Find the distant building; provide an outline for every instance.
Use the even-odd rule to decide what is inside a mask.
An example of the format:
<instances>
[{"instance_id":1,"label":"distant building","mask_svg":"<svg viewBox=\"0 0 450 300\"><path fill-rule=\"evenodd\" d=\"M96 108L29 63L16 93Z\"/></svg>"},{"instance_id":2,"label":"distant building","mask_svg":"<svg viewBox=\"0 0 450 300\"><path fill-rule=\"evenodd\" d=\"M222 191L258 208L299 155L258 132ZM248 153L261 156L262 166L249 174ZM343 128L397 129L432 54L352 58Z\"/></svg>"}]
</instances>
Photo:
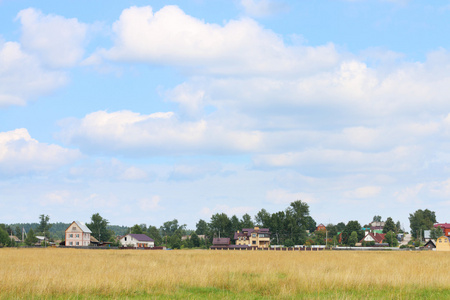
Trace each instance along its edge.
<instances>
[{"instance_id":1,"label":"distant building","mask_svg":"<svg viewBox=\"0 0 450 300\"><path fill-rule=\"evenodd\" d=\"M65 246L88 246L90 245L91 237L91 231L84 223L77 221L73 221L71 225L65 230Z\"/></svg>"},{"instance_id":2,"label":"distant building","mask_svg":"<svg viewBox=\"0 0 450 300\"><path fill-rule=\"evenodd\" d=\"M375 221L368 224L370 225L370 229L373 233L377 233L381 234L383 233L384 225L385 227L385 222L375 222Z\"/></svg>"},{"instance_id":3,"label":"distant building","mask_svg":"<svg viewBox=\"0 0 450 300\"><path fill-rule=\"evenodd\" d=\"M436 223L438 224L434 224L434 226L435 228L440 227L443 231L444 236L445 236L449 237L450 235L450 224L446 223Z\"/></svg>"},{"instance_id":4,"label":"distant building","mask_svg":"<svg viewBox=\"0 0 450 300\"><path fill-rule=\"evenodd\" d=\"M316 231L323 230L327 231L326 230L326 226L321 223L322 224L320 224L316 227Z\"/></svg>"},{"instance_id":5,"label":"distant building","mask_svg":"<svg viewBox=\"0 0 450 300\"><path fill-rule=\"evenodd\" d=\"M368 232L363 239L361 239L360 243L364 242L374 242L377 244L381 244L385 238L385 234L376 233L370 232Z\"/></svg>"},{"instance_id":6,"label":"distant building","mask_svg":"<svg viewBox=\"0 0 450 300\"><path fill-rule=\"evenodd\" d=\"M436 251L450 251L450 237L444 236L440 236L436 241Z\"/></svg>"},{"instance_id":7,"label":"distant building","mask_svg":"<svg viewBox=\"0 0 450 300\"><path fill-rule=\"evenodd\" d=\"M255 227L253 228L246 228L242 229L242 232L238 231L234 234L235 244L238 245L244 245L253 247L264 248L270 248L270 233L268 228L263 228Z\"/></svg>"},{"instance_id":8,"label":"distant building","mask_svg":"<svg viewBox=\"0 0 450 300\"><path fill-rule=\"evenodd\" d=\"M146 235L144 234L128 234L120 238L120 244L123 246L129 247L148 248L153 248L154 246L154 240Z\"/></svg>"},{"instance_id":9,"label":"distant building","mask_svg":"<svg viewBox=\"0 0 450 300\"><path fill-rule=\"evenodd\" d=\"M424 248L429 249L435 249L436 247L435 241L431 239L424 245Z\"/></svg>"},{"instance_id":10,"label":"distant building","mask_svg":"<svg viewBox=\"0 0 450 300\"><path fill-rule=\"evenodd\" d=\"M230 238L213 238L213 247L228 247L230 244Z\"/></svg>"}]
</instances>

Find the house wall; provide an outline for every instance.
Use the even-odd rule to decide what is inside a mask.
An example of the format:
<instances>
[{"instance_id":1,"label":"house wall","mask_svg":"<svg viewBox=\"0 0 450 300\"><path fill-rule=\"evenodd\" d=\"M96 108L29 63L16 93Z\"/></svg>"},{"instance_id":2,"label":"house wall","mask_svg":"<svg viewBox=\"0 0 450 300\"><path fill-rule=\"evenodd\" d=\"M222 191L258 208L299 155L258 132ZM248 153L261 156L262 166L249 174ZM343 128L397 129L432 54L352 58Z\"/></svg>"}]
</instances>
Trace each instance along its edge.
<instances>
[{"instance_id":1,"label":"house wall","mask_svg":"<svg viewBox=\"0 0 450 300\"><path fill-rule=\"evenodd\" d=\"M77 226L75 222L73 222L65 232L65 245L68 246L89 246L90 242L90 233L85 233Z\"/></svg>"},{"instance_id":2,"label":"house wall","mask_svg":"<svg viewBox=\"0 0 450 300\"><path fill-rule=\"evenodd\" d=\"M119 240L122 246L142 247L154 247L154 242L140 241L139 241L133 237L128 235L126 235Z\"/></svg>"},{"instance_id":3,"label":"house wall","mask_svg":"<svg viewBox=\"0 0 450 300\"><path fill-rule=\"evenodd\" d=\"M450 242L448 238L449 237L444 236L440 236L436 241L436 251L450 251Z\"/></svg>"}]
</instances>

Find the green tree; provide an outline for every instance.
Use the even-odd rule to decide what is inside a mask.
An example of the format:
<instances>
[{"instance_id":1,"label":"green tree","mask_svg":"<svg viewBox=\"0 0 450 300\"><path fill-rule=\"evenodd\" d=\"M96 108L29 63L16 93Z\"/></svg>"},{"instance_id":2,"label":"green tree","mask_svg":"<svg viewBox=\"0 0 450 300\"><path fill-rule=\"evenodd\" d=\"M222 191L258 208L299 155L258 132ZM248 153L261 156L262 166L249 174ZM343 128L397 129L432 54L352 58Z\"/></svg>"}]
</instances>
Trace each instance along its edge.
<instances>
[{"instance_id":1,"label":"green tree","mask_svg":"<svg viewBox=\"0 0 450 300\"><path fill-rule=\"evenodd\" d=\"M330 224L326 225L326 226L328 234L328 238L332 238L337 235L337 228L336 226L332 224Z\"/></svg>"},{"instance_id":2,"label":"green tree","mask_svg":"<svg viewBox=\"0 0 450 300\"><path fill-rule=\"evenodd\" d=\"M423 210L417 210L414 214L410 214L409 218L411 231L412 236L416 238L419 237L420 233L424 230L430 230L433 228L433 224L436 223L436 219L435 212L427 209Z\"/></svg>"},{"instance_id":3,"label":"green tree","mask_svg":"<svg viewBox=\"0 0 450 300\"><path fill-rule=\"evenodd\" d=\"M33 230L34 229L30 229L27 234L27 235L25 239L25 244L29 246L31 246L37 243L38 241L38 240Z\"/></svg>"},{"instance_id":4,"label":"green tree","mask_svg":"<svg viewBox=\"0 0 450 300\"><path fill-rule=\"evenodd\" d=\"M375 215L373 218L372 222L382 222L382 217L378 215Z\"/></svg>"},{"instance_id":5,"label":"green tree","mask_svg":"<svg viewBox=\"0 0 450 300\"><path fill-rule=\"evenodd\" d=\"M233 234L232 225L231 221L225 213L215 213L211 218L209 225L211 232L218 237L220 234L220 237L229 237L231 238Z\"/></svg>"},{"instance_id":6,"label":"green tree","mask_svg":"<svg viewBox=\"0 0 450 300\"><path fill-rule=\"evenodd\" d=\"M91 230L92 234L97 240L101 242L104 241L108 241L111 239L112 235L112 231L111 231L107 229L108 221L102 217L101 217L99 213L95 213L97 214L93 214L91 218L91 222L86 224L89 229Z\"/></svg>"},{"instance_id":7,"label":"green tree","mask_svg":"<svg viewBox=\"0 0 450 300\"><path fill-rule=\"evenodd\" d=\"M179 224L177 219L173 219L175 220L165 222L160 228L161 234L164 236L169 236L169 237L175 234L176 231L179 230L183 233L181 234L184 235L186 227L186 224L180 225Z\"/></svg>"},{"instance_id":8,"label":"green tree","mask_svg":"<svg viewBox=\"0 0 450 300\"><path fill-rule=\"evenodd\" d=\"M338 232L343 232L346 226L347 225L343 222L339 222L336 226L337 233Z\"/></svg>"},{"instance_id":9,"label":"green tree","mask_svg":"<svg viewBox=\"0 0 450 300\"><path fill-rule=\"evenodd\" d=\"M350 235L350 237L348 239L348 245L351 246L355 246L355 245L358 241L358 235L356 231L353 231Z\"/></svg>"},{"instance_id":10,"label":"green tree","mask_svg":"<svg viewBox=\"0 0 450 300\"><path fill-rule=\"evenodd\" d=\"M231 224L231 229L234 233L235 232L242 229L242 226L240 221L237 217L236 215L233 215L230 220Z\"/></svg>"},{"instance_id":11,"label":"green tree","mask_svg":"<svg viewBox=\"0 0 450 300\"><path fill-rule=\"evenodd\" d=\"M143 231L141 226L137 224L135 224L131 229L131 234L142 234L145 232Z\"/></svg>"},{"instance_id":12,"label":"green tree","mask_svg":"<svg viewBox=\"0 0 450 300\"><path fill-rule=\"evenodd\" d=\"M155 244L155 246L160 246L162 243L162 238L160 234L160 231L154 226L149 226L146 233L147 233L147 237L148 236L154 240Z\"/></svg>"},{"instance_id":13,"label":"green tree","mask_svg":"<svg viewBox=\"0 0 450 300\"><path fill-rule=\"evenodd\" d=\"M288 223L288 232L290 232L290 237L295 244L304 244L307 236L306 231L311 221L309 217L309 207L307 203L300 200L298 200L291 203L290 205L286 210L286 215Z\"/></svg>"},{"instance_id":14,"label":"green tree","mask_svg":"<svg viewBox=\"0 0 450 300\"><path fill-rule=\"evenodd\" d=\"M430 232L430 238L432 239L436 239L444 235L444 233L441 227L439 226L436 228L433 227Z\"/></svg>"},{"instance_id":15,"label":"green tree","mask_svg":"<svg viewBox=\"0 0 450 300\"><path fill-rule=\"evenodd\" d=\"M246 213L246 214L243 215L241 221L240 221L242 228L254 228L254 223L250 215Z\"/></svg>"},{"instance_id":16,"label":"green tree","mask_svg":"<svg viewBox=\"0 0 450 300\"><path fill-rule=\"evenodd\" d=\"M392 218L390 217L389 216L386 220L385 224L383 228L383 233L388 233L390 231L396 232L397 229L395 224Z\"/></svg>"},{"instance_id":17,"label":"green tree","mask_svg":"<svg viewBox=\"0 0 450 300\"><path fill-rule=\"evenodd\" d=\"M364 236L364 232L361 230L361 226L359 222L355 220L353 221L349 221L345 227L345 228L342 235L343 237L343 243L348 245L350 236L353 232L356 232L358 241L361 240Z\"/></svg>"},{"instance_id":18,"label":"green tree","mask_svg":"<svg viewBox=\"0 0 450 300\"><path fill-rule=\"evenodd\" d=\"M195 231L197 235L208 235L209 230L209 226L207 222L201 219L200 219L198 223L196 223L196 231Z\"/></svg>"},{"instance_id":19,"label":"green tree","mask_svg":"<svg viewBox=\"0 0 450 300\"><path fill-rule=\"evenodd\" d=\"M10 238L7 232L4 228L4 226L0 226L0 246L5 246L9 245L10 241ZM1 225L3 225L2 223Z\"/></svg>"},{"instance_id":20,"label":"green tree","mask_svg":"<svg viewBox=\"0 0 450 300\"><path fill-rule=\"evenodd\" d=\"M38 217L40 218L40 222L38 227L36 229L37 233L41 234L47 237L49 237L49 231L52 226L53 225L49 223L50 217L47 215L42 214Z\"/></svg>"},{"instance_id":21,"label":"green tree","mask_svg":"<svg viewBox=\"0 0 450 300\"><path fill-rule=\"evenodd\" d=\"M397 247L398 245L398 241L395 232L391 231L390 231L386 233L385 237L384 242L388 243L390 247Z\"/></svg>"},{"instance_id":22,"label":"green tree","mask_svg":"<svg viewBox=\"0 0 450 300\"><path fill-rule=\"evenodd\" d=\"M193 234L192 232L190 239L192 243L193 247L200 247L200 240L197 234L194 232Z\"/></svg>"},{"instance_id":23,"label":"green tree","mask_svg":"<svg viewBox=\"0 0 450 300\"><path fill-rule=\"evenodd\" d=\"M266 228L270 228L270 226L271 214L269 213L263 208L256 214L255 218L256 224L260 227Z\"/></svg>"}]
</instances>

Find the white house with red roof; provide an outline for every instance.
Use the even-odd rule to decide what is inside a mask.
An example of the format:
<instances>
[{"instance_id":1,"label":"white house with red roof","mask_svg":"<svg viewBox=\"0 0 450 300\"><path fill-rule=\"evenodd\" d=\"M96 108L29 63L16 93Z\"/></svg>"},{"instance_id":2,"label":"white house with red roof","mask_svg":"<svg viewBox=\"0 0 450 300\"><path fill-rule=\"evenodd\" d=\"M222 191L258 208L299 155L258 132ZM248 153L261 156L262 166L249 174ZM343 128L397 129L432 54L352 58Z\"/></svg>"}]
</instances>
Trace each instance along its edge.
<instances>
[{"instance_id":1,"label":"white house with red roof","mask_svg":"<svg viewBox=\"0 0 450 300\"><path fill-rule=\"evenodd\" d=\"M361 244L363 241L368 242L372 242L372 241L378 244L383 243L383 241L385 238L385 234L369 232L367 232L365 236L360 242Z\"/></svg>"},{"instance_id":2,"label":"white house with red roof","mask_svg":"<svg viewBox=\"0 0 450 300\"><path fill-rule=\"evenodd\" d=\"M144 234L128 234L126 235L121 237L119 241L122 246L128 247L149 248L153 248L154 246L154 240Z\"/></svg>"}]
</instances>

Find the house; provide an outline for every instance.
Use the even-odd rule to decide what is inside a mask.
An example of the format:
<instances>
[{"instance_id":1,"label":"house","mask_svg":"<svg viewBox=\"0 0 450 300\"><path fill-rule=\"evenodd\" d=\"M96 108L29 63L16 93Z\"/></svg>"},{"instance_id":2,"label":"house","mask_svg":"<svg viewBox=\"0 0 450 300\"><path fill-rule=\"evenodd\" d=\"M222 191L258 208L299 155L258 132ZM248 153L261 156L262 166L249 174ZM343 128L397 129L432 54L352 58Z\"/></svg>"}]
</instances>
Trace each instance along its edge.
<instances>
[{"instance_id":1,"label":"house","mask_svg":"<svg viewBox=\"0 0 450 300\"><path fill-rule=\"evenodd\" d=\"M316 231L323 230L327 231L326 230L326 226L321 223L322 224L320 224L316 227Z\"/></svg>"},{"instance_id":2,"label":"house","mask_svg":"<svg viewBox=\"0 0 450 300\"><path fill-rule=\"evenodd\" d=\"M36 236L37 240L38 240L37 243L35 243L36 246L40 245L45 242L46 243L48 244L49 243L49 239L47 237L43 236Z\"/></svg>"},{"instance_id":3,"label":"house","mask_svg":"<svg viewBox=\"0 0 450 300\"><path fill-rule=\"evenodd\" d=\"M374 242L377 244L381 244L383 241L385 237L385 234L379 233L368 232L363 239L361 239L360 243L364 242Z\"/></svg>"},{"instance_id":4,"label":"house","mask_svg":"<svg viewBox=\"0 0 450 300\"><path fill-rule=\"evenodd\" d=\"M228 247L230 244L230 238L213 238L213 247Z\"/></svg>"},{"instance_id":5,"label":"house","mask_svg":"<svg viewBox=\"0 0 450 300\"><path fill-rule=\"evenodd\" d=\"M79 247L84 246L88 246L90 245L91 235L91 230L83 223L79 221L73 221L65 231L65 246L77 246Z\"/></svg>"},{"instance_id":6,"label":"house","mask_svg":"<svg viewBox=\"0 0 450 300\"><path fill-rule=\"evenodd\" d=\"M444 236L445 236L449 237L450 235L450 224L448 223L436 223L438 224L434 224L434 226L435 228L440 227L443 231Z\"/></svg>"},{"instance_id":7,"label":"house","mask_svg":"<svg viewBox=\"0 0 450 300\"><path fill-rule=\"evenodd\" d=\"M16 243L20 243L21 241L19 238L13 235L9 237L11 238L10 239Z\"/></svg>"},{"instance_id":8,"label":"house","mask_svg":"<svg viewBox=\"0 0 450 300\"><path fill-rule=\"evenodd\" d=\"M91 234L90 239L90 245L93 246L97 246L99 245L99 241L93 236Z\"/></svg>"},{"instance_id":9,"label":"house","mask_svg":"<svg viewBox=\"0 0 450 300\"><path fill-rule=\"evenodd\" d=\"M370 226L370 228L373 233L377 233L382 234L384 226L385 226L385 222L378 222L374 221L369 224Z\"/></svg>"},{"instance_id":10,"label":"house","mask_svg":"<svg viewBox=\"0 0 450 300\"><path fill-rule=\"evenodd\" d=\"M450 251L450 237L444 236L440 236L436 241L436 251Z\"/></svg>"},{"instance_id":11,"label":"house","mask_svg":"<svg viewBox=\"0 0 450 300\"><path fill-rule=\"evenodd\" d=\"M242 232L237 231L234 235L235 245L244 245L261 248L270 248L270 233L268 228L263 228L255 227L253 228L246 228L242 229Z\"/></svg>"},{"instance_id":12,"label":"house","mask_svg":"<svg viewBox=\"0 0 450 300\"><path fill-rule=\"evenodd\" d=\"M431 239L429 239L427 243L423 246L423 248L428 249L435 249L436 247L435 241Z\"/></svg>"},{"instance_id":13,"label":"house","mask_svg":"<svg viewBox=\"0 0 450 300\"><path fill-rule=\"evenodd\" d=\"M121 237L119 241L122 246L130 247L145 248L153 248L154 246L154 240L146 235L144 234L128 234L126 235Z\"/></svg>"}]
</instances>

